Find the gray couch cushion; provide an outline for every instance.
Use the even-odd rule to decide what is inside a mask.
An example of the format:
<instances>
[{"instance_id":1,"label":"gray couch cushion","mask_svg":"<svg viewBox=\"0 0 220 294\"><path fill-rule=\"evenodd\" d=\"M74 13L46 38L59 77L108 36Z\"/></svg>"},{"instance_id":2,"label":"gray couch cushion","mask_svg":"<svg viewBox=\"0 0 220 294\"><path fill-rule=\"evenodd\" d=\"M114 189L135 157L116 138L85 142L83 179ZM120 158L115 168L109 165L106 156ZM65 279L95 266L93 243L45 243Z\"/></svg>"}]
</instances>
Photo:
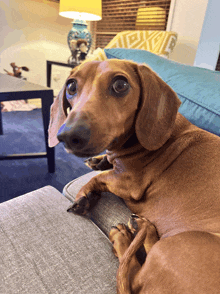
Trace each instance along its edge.
<instances>
[{"instance_id":1,"label":"gray couch cushion","mask_svg":"<svg viewBox=\"0 0 220 294\"><path fill-rule=\"evenodd\" d=\"M131 214L131 212L127 207L122 199L109 192L103 192L101 198L96 205L92 210L89 216L106 235L110 232L111 226L116 225L119 223L127 223ZM78 192L82 186L86 184L89 180L101 171L93 171L80 177L70 182L64 187L63 192L64 196L66 196L70 201L74 202L75 197Z\"/></svg>"},{"instance_id":2,"label":"gray couch cushion","mask_svg":"<svg viewBox=\"0 0 220 294\"><path fill-rule=\"evenodd\" d=\"M116 293L116 275L118 264L117 259L112 252L112 247L108 239L91 220L66 212L70 204L69 200L55 189L49 186L43 188L0 204L0 293L8 294L23 293L31 294L56 293L64 294L69 293L79 293L86 294L91 293L100 294L107 293L111 294Z\"/></svg>"}]
</instances>

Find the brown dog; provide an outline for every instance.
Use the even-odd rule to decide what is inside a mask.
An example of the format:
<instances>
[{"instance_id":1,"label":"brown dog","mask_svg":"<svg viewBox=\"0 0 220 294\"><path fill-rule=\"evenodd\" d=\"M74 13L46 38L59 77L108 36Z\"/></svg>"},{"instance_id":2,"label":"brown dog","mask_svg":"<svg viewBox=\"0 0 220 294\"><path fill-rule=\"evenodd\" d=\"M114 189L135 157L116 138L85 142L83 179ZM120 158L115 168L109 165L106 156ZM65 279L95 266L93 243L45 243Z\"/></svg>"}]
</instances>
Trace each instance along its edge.
<instances>
[{"instance_id":1,"label":"brown dog","mask_svg":"<svg viewBox=\"0 0 220 294\"><path fill-rule=\"evenodd\" d=\"M64 143L67 151L81 157L93 156L107 150L107 154L88 161L89 165L95 169L113 165L113 169L102 172L90 180L77 194L76 201L70 210L82 214L86 213L96 202L102 191L109 191L124 199L130 210L139 216L131 221L131 230L137 230L137 235L132 242L132 233L122 224L110 231L110 238L120 262L118 274L118 293L168 293L172 294L187 293L212 294L220 292L220 138L193 125L178 112L180 102L173 90L146 66L127 61L117 60L108 60L101 62L95 61L85 63L74 69L51 108L51 120L49 130L49 144L54 147L60 140ZM142 243L149 255L141 268L135 257L135 252Z\"/></svg>"}]
</instances>

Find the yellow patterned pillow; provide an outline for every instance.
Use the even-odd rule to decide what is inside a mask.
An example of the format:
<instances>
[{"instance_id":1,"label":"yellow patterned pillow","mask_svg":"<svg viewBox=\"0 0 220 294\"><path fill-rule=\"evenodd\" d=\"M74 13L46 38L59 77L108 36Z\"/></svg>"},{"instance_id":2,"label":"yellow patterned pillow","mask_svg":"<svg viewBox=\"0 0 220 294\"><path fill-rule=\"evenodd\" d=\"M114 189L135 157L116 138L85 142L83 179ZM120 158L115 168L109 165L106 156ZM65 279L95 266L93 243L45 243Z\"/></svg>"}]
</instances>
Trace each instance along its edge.
<instances>
[{"instance_id":1,"label":"yellow patterned pillow","mask_svg":"<svg viewBox=\"0 0 220 294\"><path fill-rule=\"evenodd\" d=\"M118 48L139 49L146 50L161 56L168 57L169 53L171 53L176 44L177 38L177 33L173 32L163 31L158 31L138 30L132 31L125 31L118 33L106 47L106 49L114 48Z\"/></svg>"},{"instance_id":2,"label":"yellow patterned pillow","mask_svg":"<svg viewBox=\"0 0 220 294\"><path fill-rule=\"evenodd\" d=\"M100 61L106 60L107 58L105 54L104 49L98 48L90 55L89 55L85 61L91 61L95 60Z\"/></svg>"}]
</instances>

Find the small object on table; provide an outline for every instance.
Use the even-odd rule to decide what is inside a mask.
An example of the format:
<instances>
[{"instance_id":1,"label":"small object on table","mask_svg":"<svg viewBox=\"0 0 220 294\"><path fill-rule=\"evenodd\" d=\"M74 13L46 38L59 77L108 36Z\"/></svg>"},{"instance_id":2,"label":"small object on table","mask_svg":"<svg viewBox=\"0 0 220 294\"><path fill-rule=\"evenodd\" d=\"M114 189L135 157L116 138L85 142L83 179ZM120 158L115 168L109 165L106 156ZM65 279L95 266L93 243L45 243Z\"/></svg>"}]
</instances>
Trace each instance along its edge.
<instances>
[{"instance_id":1,"label":"small object on table","mask_svg":"<svg viewBox=\"0 0 220 294\"><path fill-rule=\"evenodd\" d=\"M4 70L8 75L13 76L18 78L22 78L22 79L26 80L26 78L22 77L22 70L27 71L29 71L29 68L25 66L19 67L13 62L14 63L10 63L10 65L11 65L13 69L13 73L8 72L5 68Z\"/></svg>"}]
</instances>

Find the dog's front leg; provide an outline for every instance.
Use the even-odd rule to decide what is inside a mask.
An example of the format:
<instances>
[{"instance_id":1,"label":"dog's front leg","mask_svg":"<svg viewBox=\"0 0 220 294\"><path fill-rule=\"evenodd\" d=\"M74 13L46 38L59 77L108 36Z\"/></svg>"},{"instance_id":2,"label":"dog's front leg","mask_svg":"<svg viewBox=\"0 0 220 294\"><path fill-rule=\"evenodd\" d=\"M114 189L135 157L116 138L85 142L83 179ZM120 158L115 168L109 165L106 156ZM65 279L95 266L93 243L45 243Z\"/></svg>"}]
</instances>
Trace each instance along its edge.
<instances>
[{"instance_id":1,"label":"dog's front leg","mask_svg":"<svg viewBox=\"0 0 220 294\"><path fill-rule=\"evenodd\" d=\"M67 210L81 215L85 215L97 202L101 196L101 192L109 192L113 193L122 198L126 199L129 188L125 185L130 181L126 181L126 175L122 173L117 173L113 170L108 170L110 171L105 171L99 174L94 177L85 185L81 188L77 195L74 204Z\"/></svg>"}]
</instances>

